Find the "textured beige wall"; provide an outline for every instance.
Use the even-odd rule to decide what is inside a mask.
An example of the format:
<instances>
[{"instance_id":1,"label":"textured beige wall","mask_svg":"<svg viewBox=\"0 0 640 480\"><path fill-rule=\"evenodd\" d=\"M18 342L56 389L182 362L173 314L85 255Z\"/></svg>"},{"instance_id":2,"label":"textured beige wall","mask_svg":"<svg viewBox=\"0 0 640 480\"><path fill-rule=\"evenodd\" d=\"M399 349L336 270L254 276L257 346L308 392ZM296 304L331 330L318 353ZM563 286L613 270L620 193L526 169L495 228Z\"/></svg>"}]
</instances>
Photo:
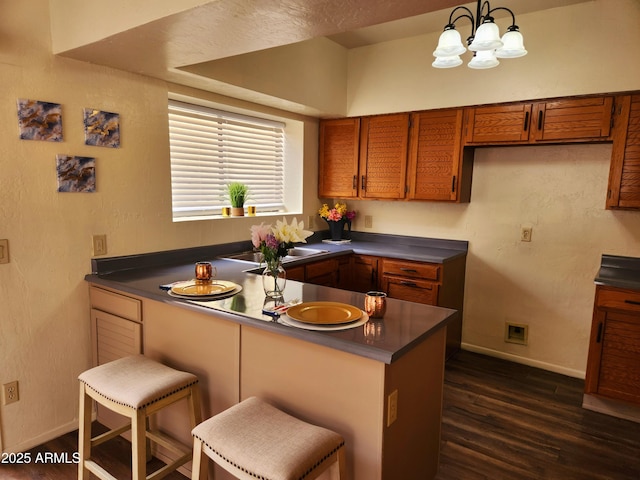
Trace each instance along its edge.
<instances>
[{"instance_id":1,"label":"textured beige wall","mask_svg":"<svg viewBox=\"0 0 640 480\"><path fill-rule=\"evenodd\" d=\"M51 55L47 0L26 3L1 0L0 5L0 82L3 100L0 106L0 238L9 238L11 263L0 266L0 384L15 380L20 382L20 402L0 407L4 450L25 449L77 427L77 375L90 366L88 291L83 276L90 272L91 235L106 233L109 255L121 255L249 239L249 229L256 219L228 219L222 226L216 221L172 223L166 109L168 87L163 82ZM18 98L57 102L63 107L64 142L19 141L15 103ZM97 192L92 194L57 194L55 158L57 153L96 157ZM85 146L81 114L87 106L121 114L122 147L118 149ZM317 212L317 120L291 116L304 121L306 134L302 148L307 161L304 167L305 181L304 218ZM235 107L247 106L241 101L206 95L210 100L227 101Z\"/></svg>"},{"instance_id":2,"label":"textured beige wall","mask_svg":"<svg viewBox=\"0 0 640 480\"><path fill-rule=\"evenodd\" d=\"M352 202L360 213L354 228L364 230L363 215L372 214L374 232L469 240L463 333L465 347L580 377L584 375L594 291L593 280L603 253L640 257L640 212L604 211L611 145L575 145L489 148L476 150L471 203L466 205L424 203ZM633 0L600 0L518 17L529 54L521 59L504 60L499 67L486 71L473 71L465 66L443 71L430 67L437 34L411 38L353 50L349 54L349 116L546 97L640 89L640 31L640 2ZM505 321L530 325L528 347L503 342ZM519 242L521 225L533 226L532 243Z\"/></svg>"}]
</instances>

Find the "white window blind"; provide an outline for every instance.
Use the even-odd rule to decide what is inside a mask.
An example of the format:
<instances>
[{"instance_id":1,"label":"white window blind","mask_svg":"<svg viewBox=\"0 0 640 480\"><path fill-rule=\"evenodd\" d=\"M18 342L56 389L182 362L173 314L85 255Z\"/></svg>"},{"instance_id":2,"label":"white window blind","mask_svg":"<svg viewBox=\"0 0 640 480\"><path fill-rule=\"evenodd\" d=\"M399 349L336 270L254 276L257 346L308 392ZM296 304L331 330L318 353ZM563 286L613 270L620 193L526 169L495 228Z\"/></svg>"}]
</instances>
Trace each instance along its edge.
<instances>
[{"instance_id":1,"label":"white window blind","mask_svg":"<svg viewBox=\"0 0 640 480\"><path fill-rule=\"evenodd\" d=\"M220 215L222 206L231 206L225 194L225 186L232 182L241 182L249 185L249 199L245 205L255 205L258 212L275 212L284 210L284 123L237 114L170 100L169 105L169 123L173 220L205 216Z\"/></svg>"}]
</instances>

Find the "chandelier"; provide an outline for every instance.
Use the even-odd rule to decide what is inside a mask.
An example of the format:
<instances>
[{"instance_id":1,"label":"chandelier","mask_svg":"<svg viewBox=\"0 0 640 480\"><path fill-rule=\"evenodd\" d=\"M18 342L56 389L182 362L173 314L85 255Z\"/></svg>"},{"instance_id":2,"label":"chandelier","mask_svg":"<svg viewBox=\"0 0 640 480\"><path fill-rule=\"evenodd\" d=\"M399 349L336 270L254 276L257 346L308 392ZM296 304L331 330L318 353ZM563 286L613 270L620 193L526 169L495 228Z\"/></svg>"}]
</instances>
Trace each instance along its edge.
<instances>
[{"instance_id":1,"label":"chandelier","mask_svg":"<svg viewBox=\"0 0 640 480\"><path fill-rule=\"evenodd\" d=\"M468 67L476 69L483 69L492 68L500 64L497 58L517 58L527 54L519 28L515 23L515 17L512 11L505 7L491 8L489 1L477 0L476 17L466 6L458 6L450 14L449 21L439 39L439 43L433 54L437 59L431 65L436 68L452 68L464 63L459 56L467 50L462 43L460 34L455 28L455 23L462 18L468 18L472 25L471 34L467 40L468 50L474 52L472 60L468 63ZM506 11L512 16L512 23L501 39L498 27L494 22L492 14L500 9Z\"/></svg>"}]
</instances>

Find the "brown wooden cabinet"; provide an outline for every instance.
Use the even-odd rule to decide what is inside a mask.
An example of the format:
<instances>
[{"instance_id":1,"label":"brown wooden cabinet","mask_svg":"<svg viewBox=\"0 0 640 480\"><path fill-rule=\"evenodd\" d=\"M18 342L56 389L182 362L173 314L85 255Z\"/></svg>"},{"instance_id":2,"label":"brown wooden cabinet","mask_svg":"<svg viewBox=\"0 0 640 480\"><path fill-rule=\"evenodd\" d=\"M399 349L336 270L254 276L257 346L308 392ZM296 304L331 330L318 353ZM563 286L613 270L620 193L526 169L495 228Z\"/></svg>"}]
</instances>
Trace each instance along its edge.
<instances>
[{"instance_id":1,"label":"brown wooden cabinet","mask_svg":"<svg viewBox=\"0 0 640 480\"><path fill-rule=\"evenodd\" d=\"M616 106L611 165L609 177L608 192L606 207L611 209L618 208L636 209L640 208L640 94L620 96L616 98Z\"/></svg>"},{"instance_id":2,"label":"brown wooden cabinet","mask_svg":"<svg viewBox=\"0 0 640 480\"><path fill-rule=\"evenodd\" d=\"M517 143L527 143L529 139L529 134L532 104L518 103L519 104L473 107L465 108L465 144L484 144Z\"/></svg>"},{"instance_id":3,"label":"brown wooden cabinet","mask_svg":"<svg viewBox=\"0 0 640 480\"><path fill-rule=\"evenodd\" d=\"M594 97L567 98L537 102L521 102L513 104L473 107L465 108L465 144L472 145L520 144L539 143L591 142L611 140L611 124L614 101L614 96L592 96Z\"/></svg>"},{"instance_id":4,"label":"brown wooden cabinet","mask_svg":"<svg viewBox=\"0 0 640 480\"><path fill-rule=\"evenodd\" d=\"M360 118L346 118L344 119L324 120L320 122L319 156L319 174L318 191L319 197L324 198L334 197L339 198L354 198L358 196L358 181L360 129Z\"/></svg>"},{"instance_id":5,"label":"brown wooden cabinet","mask_svg":"<svg viewBox=\"0 0 640 480\"><path fill-rule=\"evenodd\" d=\"M410 145L407 176L408 182L408 198L418 200L434 200L468 202L470 198L473 155L473 151L469 149L463 152L462 143L463 108L417 112L411 115Z\"/></svg>"},{"instance_id":6,"label":"brown wooden cabinet","mask_svg":"<svg viewBox=\"0 0 640 480\"><path fill-rule=\"evenodd\" d=\"M640 291L597 285L585 383L585 393L640 405Z\"/></svg>"},{"instance_id":7,"label":"brown wooden cabinet","mask_svg":"<svg viewBox=\"0 0 640 480\"><path fill-rule=\"evenodd\" d=\"M533 142L597 141L610 139L611 125L614 101L614 96L597 96L593 97L561 99L534 104L531 132Z\"/></svg>"},{"instance_id":8,"label":"brown wooden cabinet","mask_svg":"<svg viewBox=\"0 0 640 480\"><path fill-rule=\"evenodd\" d=\"M406 189L406 174L409 128L409 113L384 115L361 118L359 197L364 198L387 199L400 199L405 197Z\"/></svg>"},{"instance_id":9,"label":"brown wooden cabinet","mask_svg":"<svg viewBox=\"0 0 640 480\"><path fill-rule=\"evenodd\" d=\"M409 129L409 113L333 120L320 121L319 159L319 198L349 198L401 199L405 197L406 183L406 171Z\"/></svg>"},{"instance_id":10,"label":"brown wooden cabinet","mask_svg":"<svg viewBox=\"0 0 640 480\"><path fill-rule=\"evenodd\" d=\"M392 298L456 309L459 313L458 317L447 326L447 348L446 353L448 358L460 349L461 342L464 290L465 268L466 260L462 255L443 264L428 263L386 258L379 259L379 288Z\"/></svg>"},{"instance_id":11,"label":"brown wooden cabinet","mask_svg":"<svg viewBox=\"0 0 640 480\"><path fill-rule=\"evenodd\" d=\"M378 289L378 257L365 255L353 254L350 259L350 275L348 289L354 291L365 293L369 291Z\"/></svg>"}]
</instances>

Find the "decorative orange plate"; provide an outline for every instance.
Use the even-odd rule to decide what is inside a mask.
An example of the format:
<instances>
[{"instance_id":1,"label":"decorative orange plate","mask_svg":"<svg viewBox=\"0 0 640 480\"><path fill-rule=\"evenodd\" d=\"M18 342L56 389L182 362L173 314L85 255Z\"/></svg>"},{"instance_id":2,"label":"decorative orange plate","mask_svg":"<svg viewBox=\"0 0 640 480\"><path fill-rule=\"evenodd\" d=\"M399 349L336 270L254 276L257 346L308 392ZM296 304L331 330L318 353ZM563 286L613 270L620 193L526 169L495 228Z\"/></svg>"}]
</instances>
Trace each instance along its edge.
<instances>
[{"instance_id":1,"label":"decorative orange plate","mask_svg":"<svg viewBox=\"0 0 640 480\"><path fill-rule=\"evenodd\" d=\"M227 293L233 290L237 287L237 284L227 281L219 280L215 280L210 283L198 283L194 280L182 282L172 285L171 292L177 295L191 297L195 297L219 295Z\"/></svg>"},{"instance_id":2,"label":"decorative orange plate","mask_svg":"<svg viewBox=\"0 0 640 480\"><path fill-rule=\"evenodd\" d=\"M358 308L351 305L337 302L320 301L316 302L307 302L292 306L287 311L287 316L297 321L310 324L323 325L334 325L343 324L356 321L361 317L363 312Z\"/></svg>"}]
</instances>

